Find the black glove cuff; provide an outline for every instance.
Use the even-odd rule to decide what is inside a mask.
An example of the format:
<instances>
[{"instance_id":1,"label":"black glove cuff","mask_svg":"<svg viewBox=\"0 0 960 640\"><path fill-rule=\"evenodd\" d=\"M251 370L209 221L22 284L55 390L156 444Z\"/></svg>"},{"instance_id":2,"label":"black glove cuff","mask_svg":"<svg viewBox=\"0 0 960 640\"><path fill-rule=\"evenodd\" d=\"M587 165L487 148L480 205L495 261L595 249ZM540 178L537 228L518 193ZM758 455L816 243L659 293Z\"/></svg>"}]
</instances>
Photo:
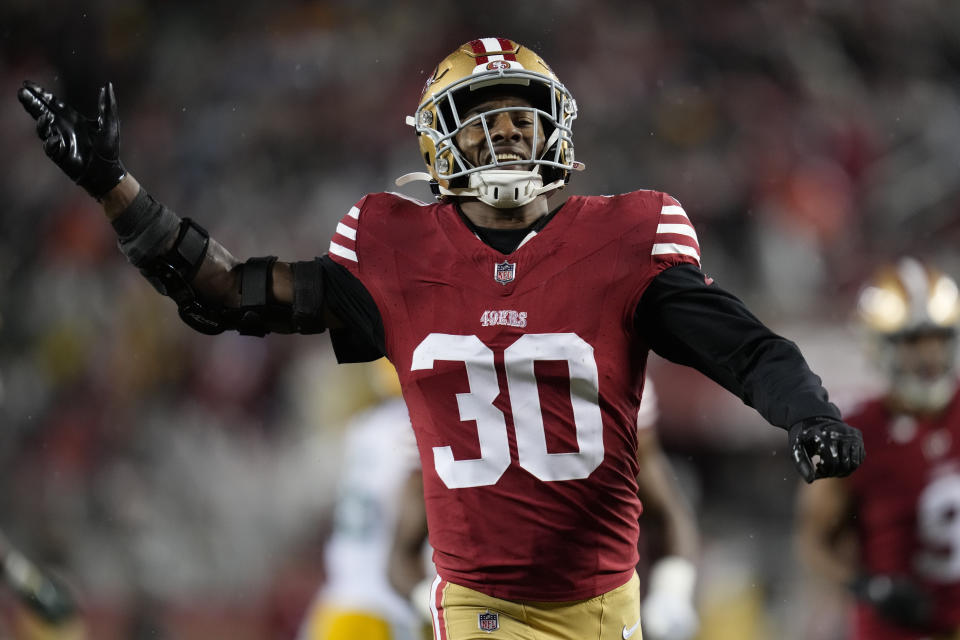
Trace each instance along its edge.
<instances>
[{"instance_id":1,"label":"black glove cuff","mask_svg":"<svg viewBox=\"0 0 960 640\"><path fill-rule=\"evenodd\" d=\"M120 183L127 174L123 165L118 161L113 161L102 164L98 162L96 167L90 167L86 173L77 179L77 184L85 188L89 194L99 201L110 191Z\"/></svg>"}]
</instances>

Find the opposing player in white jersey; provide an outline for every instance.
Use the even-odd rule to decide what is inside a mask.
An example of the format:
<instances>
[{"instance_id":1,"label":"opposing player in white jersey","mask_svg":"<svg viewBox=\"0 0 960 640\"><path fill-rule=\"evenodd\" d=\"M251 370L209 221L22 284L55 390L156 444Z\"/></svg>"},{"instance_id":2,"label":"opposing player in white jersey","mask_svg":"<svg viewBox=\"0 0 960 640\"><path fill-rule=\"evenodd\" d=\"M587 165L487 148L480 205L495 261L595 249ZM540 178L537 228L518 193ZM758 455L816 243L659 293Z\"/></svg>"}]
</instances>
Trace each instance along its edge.
<instances>
[{"instance_id":1,"label":"opposing player in white jersey","mask_svg":"<svg viewBox=\"0 0 960 640\"><path fill-rule=\"evenodd\" d=\"M377 363L371 369L371 376L392 377L391 391L382 402L359 413L350 420L345 433L341 471L332 533L325 548L326 578L306 616L298 640L413 640L419 637L421 623L408 601L391 588L386 577L386 565L393 538L394 527L400 505L398 499L403 482L413 469L419 469L418 455L406 406L399 396L399 386L392 368Z\"/></svg>"},{"instance_id":2,"label":"opposing player in white jersey","mask_svg":"<svg viewBox=\"0 0 960 640\"><path fill-rule=\"evenodd\" d=\"M690 640L697 630L699 622L694 600L696 573L695 563L699 545L698 531L694 515L676 477L676 471L671 465L660 444L656 429L659 413L657 397L652 381L647 378L638 413L637 423L638 495L643 507L640 523L646 549L642 556L646 559L648 568L645 594L641 608L644 640ZM649 543L655 536L658 540L657 550Z\"/></svg>"}]
</instances>

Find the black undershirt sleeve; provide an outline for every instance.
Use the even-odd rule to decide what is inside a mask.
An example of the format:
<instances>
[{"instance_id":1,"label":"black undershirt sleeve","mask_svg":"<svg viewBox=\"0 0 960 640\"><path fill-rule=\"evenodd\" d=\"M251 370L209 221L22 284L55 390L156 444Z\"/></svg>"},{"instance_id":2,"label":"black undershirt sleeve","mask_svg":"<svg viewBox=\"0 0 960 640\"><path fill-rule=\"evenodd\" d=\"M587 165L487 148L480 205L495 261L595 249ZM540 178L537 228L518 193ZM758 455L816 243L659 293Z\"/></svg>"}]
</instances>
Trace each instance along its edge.
<instances>
[{"instance_id":1,"label":"black undershirt sleeve","mask_svg":"<svg viewBox=\"0 0 960 640\"><path fill-rule=\"evenodd\" d=\"M795 344L774 333L752 314L738 298L714 284L707 285L703 272L693 265L679 265L667 269L656 276L642 296L635 312L635 326L655 353L673 362L694 368L736 395L760 413L768 422L786 429L802 419L818 416L840 417L839 409L831 403L819 377L812 372Z\"/></svg>"},{"instance_id":2,"label":"black undershirt sleeve","mask_svg":"<svg viewBox=\"0 0 960 640\"><path fill-rule=\"evenodd\" d=\"M346 325L342 328L330 328L331 340L338 363L368 362L379 359L385 355L385 336L382 318L374 300L361 282L348 270L326 255L318 258L324 282L324 305Z\"/></svg>"}]
</instances>

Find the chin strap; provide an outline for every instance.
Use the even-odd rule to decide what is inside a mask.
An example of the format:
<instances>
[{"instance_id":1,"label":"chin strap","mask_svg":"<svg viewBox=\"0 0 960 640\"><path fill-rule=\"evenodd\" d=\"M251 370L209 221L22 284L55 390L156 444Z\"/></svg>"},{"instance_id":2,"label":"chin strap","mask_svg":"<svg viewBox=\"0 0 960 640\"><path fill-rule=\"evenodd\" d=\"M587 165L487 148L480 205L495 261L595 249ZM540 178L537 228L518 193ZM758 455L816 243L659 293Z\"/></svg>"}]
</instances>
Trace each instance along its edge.
<instances>
[{"instance_id":1,"label":"chin strap","mask_svg":"<svg viewBox=\"0 0 960 640\"><path fill-rule=\"evenodd\" d=\"M395 181L396 186L403 186L411 182L424 181L428 182L434 179L432 177L429 173L424 172L412 172L398 177Z\"/></svg>"},{"instance_id":2,"label":"chin strap","mask_svg":"<svg viewBox=\"0 0 960 640\"><path fill-rule=\"evenodd\" d=\"M532 171L495 169L490 169L470 174L467 189L462 191L468 191L470 195L474 195L484 203L497 208L513 208L525 205L533 200L539 195L557 187L548 184L545 189L542 183L542 177L537 169Z\"/></svg>"}]
</instances>

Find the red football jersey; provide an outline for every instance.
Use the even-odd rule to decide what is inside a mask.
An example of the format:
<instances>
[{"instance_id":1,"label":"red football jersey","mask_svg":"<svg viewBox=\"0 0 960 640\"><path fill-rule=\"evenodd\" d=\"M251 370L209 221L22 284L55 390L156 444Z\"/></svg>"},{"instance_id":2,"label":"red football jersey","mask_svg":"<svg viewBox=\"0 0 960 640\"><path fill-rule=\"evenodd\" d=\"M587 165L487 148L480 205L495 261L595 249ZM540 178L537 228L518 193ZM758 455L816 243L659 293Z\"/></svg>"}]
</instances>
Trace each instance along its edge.
<instances>
[{"instance_id":1,"label":"red football jersey","mask_svg":"<svg viewBox=\"0 0 960 640\"><path fill-rule=\"evenodd\" d=\"M960 397L959 393L945 412L933 419L919 419L901 414L893 414L881 400L873 400L846 420L863 431L866 455L863 465L848 479L856 509L862 564L867 572L907 575L932 593L936 602L936 625L943 630L960 630ZM856 637L865 640L907 640L927 636L903 631L879 619L872 608L860 604L855 619Z\"/></svg>"},{"instance_id":2,"label":"red football jersey","mask_svg":"<svg viewBox=\"0 0 960 640\"><path fill-rule=\"evenodd\" d=\"M505 256L484 243L469 229L452 203L426 205L392 193L365 196L342 220L330 245L330 257L351 271L370 292L383 318L387 355L397 369L420 449L430 538L438 571L444 579L503 599L565 601L589 598L627 583L635 568L640 505L636 495L636 422L648 349L633 329L635 308L650 280L666 267L683 263L700 264L695 231L678 203L664 193L642 191L611 197L571 197L543 229Z\"/></svg>"}]
</instances>

